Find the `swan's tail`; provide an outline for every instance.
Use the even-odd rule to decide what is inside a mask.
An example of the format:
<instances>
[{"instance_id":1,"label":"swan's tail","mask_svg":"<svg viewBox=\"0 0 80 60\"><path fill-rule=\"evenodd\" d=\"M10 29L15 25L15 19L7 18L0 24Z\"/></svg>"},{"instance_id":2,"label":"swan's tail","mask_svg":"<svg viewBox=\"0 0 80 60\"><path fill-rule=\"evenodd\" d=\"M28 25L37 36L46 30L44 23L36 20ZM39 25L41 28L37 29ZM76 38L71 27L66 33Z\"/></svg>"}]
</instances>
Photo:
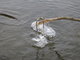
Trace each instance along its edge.
<instances>
[{"instance_id":1,"label":"swan's tail","mask_svg":"<svg viewBox=\"0 0 80 60\"><path fill-rule=\"evenodd\" d=\"M66 20L78 21L80 21L80 19L76 18L68 17L57 17L57 18L45 19L44 19L37 23L39 24L37 25L45 23L52 21L61 20L63 19Z\"/></svg>"}]
</instances>

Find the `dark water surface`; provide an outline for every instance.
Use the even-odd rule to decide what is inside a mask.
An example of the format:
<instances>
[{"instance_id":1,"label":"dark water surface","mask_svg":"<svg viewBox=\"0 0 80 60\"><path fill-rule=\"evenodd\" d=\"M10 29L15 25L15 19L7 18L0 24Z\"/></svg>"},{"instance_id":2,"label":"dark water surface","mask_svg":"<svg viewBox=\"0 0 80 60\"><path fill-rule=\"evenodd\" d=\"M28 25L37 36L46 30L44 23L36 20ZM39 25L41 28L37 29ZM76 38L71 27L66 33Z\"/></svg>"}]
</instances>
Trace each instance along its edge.
<instances>
[{"instance_id":1,"label":"dark water surface","mask_svg":"<svg viewBox=\"0 0 80 60\"><path fill-rule=\"evenodd\" d=\"M18 18L18 20L12 19L4 16L0 16L0 60L80 60L80 22L68 21L70 20L66 21L59 21L51 22L49 25L54 28L56 32L56 36L55 39L50 42L50 44L48 44L45 48L41 49L33 47L32 46L32 40L31 40L35 35L36 34L32 31L31 26L30 26L33 21L35 21L36 18L39 17L51 18L65 16L77 18L80 18L80 0L0 0L0 13L5 13L13 16L17 18Z\"/></svg>"}]
</instances>

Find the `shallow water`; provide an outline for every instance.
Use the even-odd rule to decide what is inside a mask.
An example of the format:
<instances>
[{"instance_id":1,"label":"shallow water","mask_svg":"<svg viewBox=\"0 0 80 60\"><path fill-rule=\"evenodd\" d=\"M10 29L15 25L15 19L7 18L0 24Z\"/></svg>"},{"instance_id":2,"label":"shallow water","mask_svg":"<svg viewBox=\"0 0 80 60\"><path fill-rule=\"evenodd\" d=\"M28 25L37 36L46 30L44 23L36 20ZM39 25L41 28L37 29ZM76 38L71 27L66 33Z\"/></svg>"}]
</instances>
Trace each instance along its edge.
<instances>
[{"instance_id":1,"label":"shallow water","mask_svg":"<svg viewBox=\"0 0 80 60\"><path fill-rule=\"evenodd\" d=\"M80 6L80 1L78 0L26 0L28 1L24 0L0 0L0 11L1 13L5 13L13 16L17 18L18 18L18 20L12 19L9 18L4 16L0 16L0 60L79 60L80 58L80 27L79 29L80 25L80 22L70 21L68 20L64 21L60 21L50 22L50 24L49 24L56 32L56 38L55 36L54 40L50 40L49 42L50 42L47 46L42 49L35 47L32 46L32 41L31 39L36 36L36 35L31 28L31 26L30 26L32 22L36 20L37 17L53 18L56 17L67 16L76 18L80 18L80 12L79 14Z\"/></svg>"}]
</instances>

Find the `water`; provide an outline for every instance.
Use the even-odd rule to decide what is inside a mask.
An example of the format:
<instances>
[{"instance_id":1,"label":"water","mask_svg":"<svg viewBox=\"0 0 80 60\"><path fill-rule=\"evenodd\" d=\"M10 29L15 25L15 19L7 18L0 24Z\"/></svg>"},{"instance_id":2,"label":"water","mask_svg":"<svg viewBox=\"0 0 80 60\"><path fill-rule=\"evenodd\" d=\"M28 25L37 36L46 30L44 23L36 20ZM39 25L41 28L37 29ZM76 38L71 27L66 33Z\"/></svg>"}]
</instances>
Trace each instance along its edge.
<instances>
[{"instance_id":1,"label":"water","mask_svg":"<svg viewBox=\"0 0 80 60\"><path fill-rule=\"evenodd\" d=\"M56 32L56 38L55 36L54 40L50 40L50 42L47 46L42 49L35 47L32 46L32 41L31 39L36 36L36 35L31 28L31 23L36 20L36 18L40 17L51 18L57 17L66 16L77 18L80 18L80 12L79 14L80 6L80 1L78 0L26 0L28 1L24 0L0 0L0 12L4 12L5 13L13 16L17 18L18 18L18 20L7 18L9 17L0 16L0 59L3 60L64 60L62 59L67 60L79 60L80 58L80 27L79 29L80 25L80 22L70 21L60 21L50 22L50 24L49 24Z\"/></svg>"}]
</instances>

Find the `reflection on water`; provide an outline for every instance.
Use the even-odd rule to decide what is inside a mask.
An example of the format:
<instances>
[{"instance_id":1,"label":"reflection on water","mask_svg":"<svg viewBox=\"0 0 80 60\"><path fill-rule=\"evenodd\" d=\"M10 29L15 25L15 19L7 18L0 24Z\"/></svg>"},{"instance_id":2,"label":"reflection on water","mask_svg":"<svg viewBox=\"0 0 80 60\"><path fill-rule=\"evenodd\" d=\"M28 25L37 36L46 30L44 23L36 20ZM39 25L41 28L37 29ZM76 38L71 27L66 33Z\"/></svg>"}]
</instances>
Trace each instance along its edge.
<instances>
[{"instance_id":1,"label":"reflection on water","mask_svg":"<svg viewBox=\"0 0 80 60\"><path fill-rule=\"evenodd\" d=\"M36 55L36 59L34 60L39 60L39 49L37 49Z\"/></svg>"},{"instance_id":2,"label":"reflection on water","mask_svg":"<svg viewBox=\"0 0 80 60\"><path fill-rule=\"evenodd\" d=\"M7 56L1 55L0 58L0 60L10 60Z\"/></svg>"},{"instance_id":3,"label":"reflection on water","mask_svg":"<svg viewBox=\"0 0 80 60\"><path fill-rule=\"evenodd\" d=\"M62 56L56 51L55 52L60 60L64 60Z\"/></svg>"},{"instance_id":4,"label":"reflection on water","mask_svg":"<svg viewBox=\"0 0 80 60\"><path fill-rule=\"evenodd\" d=\"M57 56L56 59L63 60L64 60L64 59L59 52L55 50L55 47L51 46L55 43L50 43L52 44L48 44L49 52L50 50L49 54L53 55L52 56L56 55ZM34 48L37 50L36 53L36 59L34 60L45 60L45 59L44 56L45 58L45 53L48 53L43 50L44 49L38 48ZM42 56L40 56L41 52L40 54L40 50L42 50ZM48 60L48 59L47 58L47 60Z\"/></svg>"}]
</instances>

